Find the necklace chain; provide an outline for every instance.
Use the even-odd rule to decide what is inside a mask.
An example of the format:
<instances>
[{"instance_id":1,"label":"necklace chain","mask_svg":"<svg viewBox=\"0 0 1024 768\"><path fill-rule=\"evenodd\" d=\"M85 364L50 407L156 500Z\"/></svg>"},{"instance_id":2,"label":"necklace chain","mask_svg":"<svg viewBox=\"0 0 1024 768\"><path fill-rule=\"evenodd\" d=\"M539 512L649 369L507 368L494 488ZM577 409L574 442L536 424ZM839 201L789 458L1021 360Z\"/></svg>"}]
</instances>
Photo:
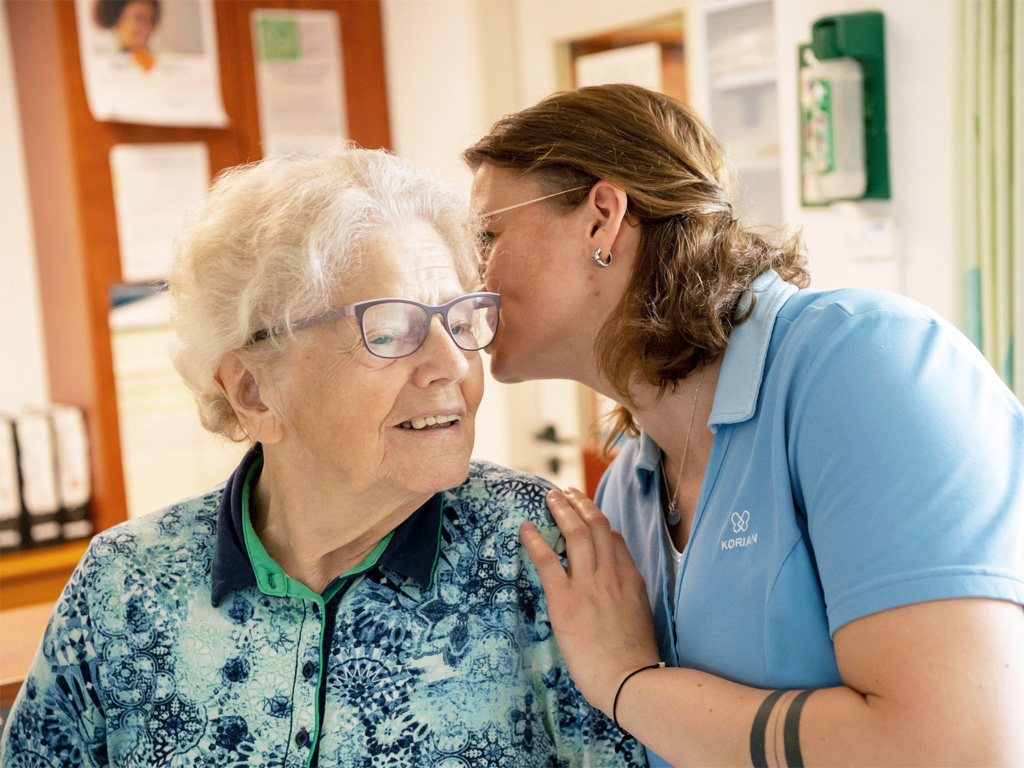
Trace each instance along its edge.
<instances>
[{"instance_id":1,"label":"necklace chain","mask_svg":"<svg viewBox=\"0 0 1024 768\"><path fill-rule=\"evenodd\" d=\"M701 373L695 393L685 440L683 453L674 492L669 488L665 470L665 454L662 450L660 460L663 480L668 498L668 509L667 522L671 525L677 525L681 519L681 514L678 508L676 500L678 494L682 474L685 467L694 418L701 388L706 370L706 367Z\"/></svg>"}]
</instances>

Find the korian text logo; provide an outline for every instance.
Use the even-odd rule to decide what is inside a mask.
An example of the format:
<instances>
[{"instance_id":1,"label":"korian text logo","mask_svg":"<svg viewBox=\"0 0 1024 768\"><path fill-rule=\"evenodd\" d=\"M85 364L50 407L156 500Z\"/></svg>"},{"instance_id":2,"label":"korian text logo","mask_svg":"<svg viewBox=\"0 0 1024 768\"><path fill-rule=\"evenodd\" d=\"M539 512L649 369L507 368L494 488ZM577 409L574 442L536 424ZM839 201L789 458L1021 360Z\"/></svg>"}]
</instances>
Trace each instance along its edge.
<instances>
[{"instance_id":1,"label":"korian text logo","mask_svg":"<svg viewBox=\"0 0 1024 768\"><path fill-rule=\"evenodd\" d=\"M729 550L751 546L757 542L758 536L756 532L749 535L736 537L722 540L720 544L722 550ZM749 526L750 514L745 508L742 512L733 512L730 517L733 533L740 534L746 532Z\"/></svg>"}]
</instances>

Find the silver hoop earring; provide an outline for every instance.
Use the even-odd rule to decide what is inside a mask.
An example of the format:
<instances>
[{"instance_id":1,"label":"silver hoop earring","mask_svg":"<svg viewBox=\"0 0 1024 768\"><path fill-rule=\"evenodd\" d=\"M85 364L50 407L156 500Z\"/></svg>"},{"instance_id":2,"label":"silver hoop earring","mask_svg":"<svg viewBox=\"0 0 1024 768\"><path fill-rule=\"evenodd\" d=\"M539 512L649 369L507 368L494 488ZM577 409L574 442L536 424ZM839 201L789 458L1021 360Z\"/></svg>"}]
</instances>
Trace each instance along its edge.
<instances>
[{"instance_id":1,"label":"silver hoop earring","mask_svg":"<svg viewBox=\"0 0 1024 768\"><path fill-rule=\"evenodd\" d=\"M612 252L608 252L606 260L601 259L602 248L597 248L593 254L593 259L598 266L604 268L610 266L612 262Z\"/></svg>"}]
</instances>

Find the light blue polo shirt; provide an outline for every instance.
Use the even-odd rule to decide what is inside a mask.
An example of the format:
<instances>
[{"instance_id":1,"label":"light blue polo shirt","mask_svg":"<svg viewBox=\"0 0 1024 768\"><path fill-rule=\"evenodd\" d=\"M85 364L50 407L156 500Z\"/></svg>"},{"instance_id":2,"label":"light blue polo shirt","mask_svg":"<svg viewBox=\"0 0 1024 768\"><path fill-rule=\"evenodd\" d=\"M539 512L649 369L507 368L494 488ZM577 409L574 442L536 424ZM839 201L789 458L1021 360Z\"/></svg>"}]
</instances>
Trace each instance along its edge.
<instances>
[{"instance_id":1,"label":"light blue polo shirt","mask_svg":"<svg viewBox=\"0 0 1024 768\"><path fill-rule=\"evenodd\" d=\"M799 291L769 271L753 284L753 316L733 330L723 362L708 427L715 435L690 536L672 591L669 587L660 491L659 446L646 434L629 441L606 473L597 492L597 502L623 535L647 583L663 660L759 688L819 688L841 684L831 636L848 621L891 608L941 598L984 597L1024 603L1024 409L972 344L960 332L926 308L898 295L854 289L826 292ZM665 764L652 754L652 766Z\"/></svg>"}]
</instances>

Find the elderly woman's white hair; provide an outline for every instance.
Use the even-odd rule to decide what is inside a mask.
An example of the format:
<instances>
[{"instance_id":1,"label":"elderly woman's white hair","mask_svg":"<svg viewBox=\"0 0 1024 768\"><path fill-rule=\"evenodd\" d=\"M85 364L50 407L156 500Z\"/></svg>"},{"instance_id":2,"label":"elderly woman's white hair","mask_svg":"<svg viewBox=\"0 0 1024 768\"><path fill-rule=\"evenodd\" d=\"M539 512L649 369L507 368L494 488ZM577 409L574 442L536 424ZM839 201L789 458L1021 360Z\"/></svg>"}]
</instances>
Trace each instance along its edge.
<instances>
[{"instance_id":1,"label":"elderly woman's white hair","mask_svg":"<svg viewBox=\"0 0 1024 768\"><path fill-rule=\"evenodd\" d=\"M225 171L216 180L204 204L191 216L177 241L169 285L177 342L171 356L177 369L194 394L203 426L234 440L245 438L231 405L216 382L215 373L225 352L244 349L255 331L284 325L329 309L347 280L357 273L373 246L417 219L431 225L450 248L460 277L468 288L476 281L475 222L463 197L451 187L385 151L348 148L308 155L275 157ZM252 359L268 362L291 338L288 333L244 351Z\"/></svg>"}]
</instances>

